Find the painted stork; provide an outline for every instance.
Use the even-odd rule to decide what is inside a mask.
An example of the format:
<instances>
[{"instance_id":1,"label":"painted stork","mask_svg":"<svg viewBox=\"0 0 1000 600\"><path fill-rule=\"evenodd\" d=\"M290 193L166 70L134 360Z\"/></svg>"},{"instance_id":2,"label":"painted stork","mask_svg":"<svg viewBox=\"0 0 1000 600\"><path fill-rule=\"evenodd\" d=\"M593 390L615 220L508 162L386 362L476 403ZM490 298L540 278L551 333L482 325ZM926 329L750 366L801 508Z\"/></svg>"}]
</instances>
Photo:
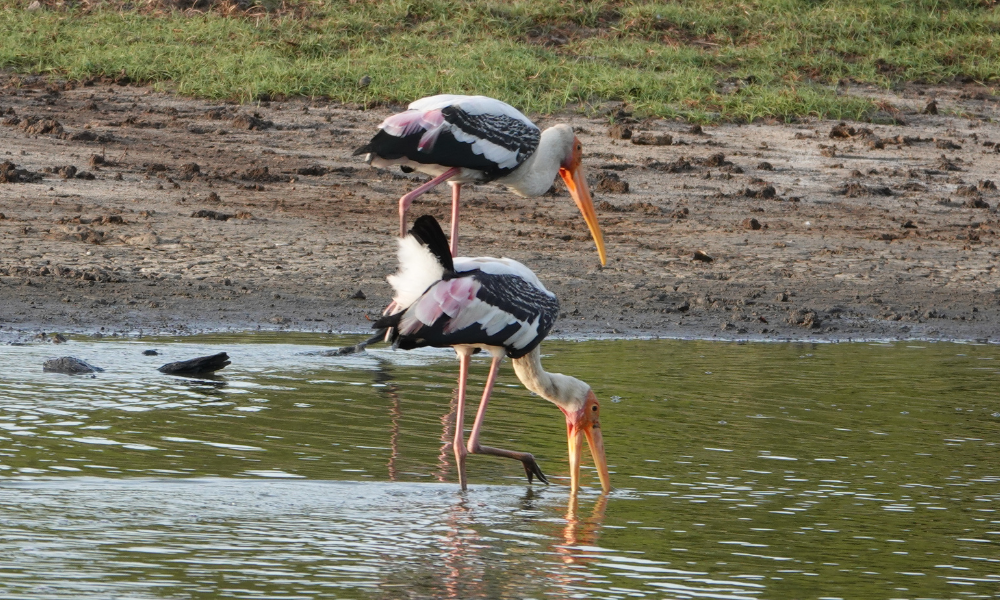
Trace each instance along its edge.
<instances>
[{"instance_id":1,"label":"painted stork","mask_svg":"<svg viewBox=\"0 0 1000 600\"><path fill-rule=\"evenodd\" d=\"M586 221L596 245L602 265L606 263L606 255L601 231L581 163L582 147L570 126L561 124L542 131L518 110L501 101L483 96L437 95L418 100L410 104L407 111L386 118L379 127L379 131L369 143L355 150L354 155L365 155L365 161L376 167L400 165L404 172L420 171L434 178L399 198L400 238L406 234L406 214L412 202L423 193L446 181L452 186L451 255L457 256L459 197L462 183L494 181L505 185L522 197L537 197L549 190L557 173L561 176Z\"/></svg>"},{"instance_id":2,"label":"painted stork","mask_svg":"<svg viewBox=\"0 0 1000 600\"><path fill-rule=\"evenodd\" d=\"M462 490L466 489L465 458L468 453L497 455L521 460L530 482L534 476L547 483L532 454L482 446L479 441L485 413L502 358L511 357L516 374L525 387L558 406L566 417L572 493L578 491L582 440L587 439L604 492L611 491L600 426L600 406L595 394L585 382L565 375L546 372L541 365L539 344L551 328L558 314L558 299L545 288L532 271L520 263L506 258L452 258L444 234L434 217L422 216L416 220L410 234L399 241L400 271L388 279L394 290L396 313L377 320L375 328L389 327L393 346L405 349L429 346L455 348L460 364L455 434L453 446ZM467 378L471 356L479 348L492 354L492 362L483 395L467 445L464 441L464 414Z\"/></svg>"}]
</instances>

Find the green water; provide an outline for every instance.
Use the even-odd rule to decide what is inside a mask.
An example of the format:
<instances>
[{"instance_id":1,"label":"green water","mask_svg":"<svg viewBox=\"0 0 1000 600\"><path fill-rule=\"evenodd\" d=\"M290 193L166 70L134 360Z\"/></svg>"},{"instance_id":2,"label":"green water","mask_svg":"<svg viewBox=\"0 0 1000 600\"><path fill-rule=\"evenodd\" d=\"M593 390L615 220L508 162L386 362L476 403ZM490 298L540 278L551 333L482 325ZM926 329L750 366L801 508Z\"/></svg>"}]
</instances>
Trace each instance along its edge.
<instances>
[{"instance_id":1,"label":"green water","mask_svg":"<svg viewBox=\"0 0 1000 600\"><path fill-rule=\"evenodd\" d=\"M272 334L0 347L0 598L318 598L632 598L1000 598L1000 466L1000 346L976 344L744 344L686 341L545 342L545 368L586 380L602 402L602 426L615 492L602 497L594 470L584 467L585 491L575 504L568 496L564 418L554 406L524 391L506 364L487 416L484 444L533 452L553 485L527 485L520 463L484 456L469 456L470 492L460 494L447 448L457 364L451 351L395 352L382 348L357 356L327 357L307 354L347 341L326 336ZM169 377L155 371L163 363L226 350L234 362L211 381ZM108 370L93 377L42 373L45 358L74 355ZM488 366L474 360L471 396L477 396Z\"/></svg>"}]
</instances>

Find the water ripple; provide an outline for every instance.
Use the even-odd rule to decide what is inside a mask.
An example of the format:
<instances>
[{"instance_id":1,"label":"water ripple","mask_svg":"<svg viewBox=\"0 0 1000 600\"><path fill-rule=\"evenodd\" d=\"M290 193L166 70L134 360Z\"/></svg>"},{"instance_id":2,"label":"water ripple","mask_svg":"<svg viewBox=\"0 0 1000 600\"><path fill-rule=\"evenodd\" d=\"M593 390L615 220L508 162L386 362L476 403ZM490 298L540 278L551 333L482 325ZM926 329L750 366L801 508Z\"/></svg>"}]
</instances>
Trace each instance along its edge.
<instances>
[{"instance_id":1,"label":"water ripple","mask_svg":"<svg viewBox=\"0 0 1000 600\"><path fill-rule=\"evenodd\" d=\"M554 485L527 487L519 462L469 457L470 493L457 493L449 447L456 361L450 351L395 352L382 348L346 358L309 354L337 341L319 335L188 339L0 347L0 557L0 596L18 598L207 596L233 598L337 596L658 598L953 597L955 589L988 598L1000 582L997 475L992 473L1000 416L995 407L996 371L976 367L1000 355L997 346L922 344L919 353L902 345L717 344L702 342L601 342L545 344L547 367L585 379L603 401L602 426L616 492L600 499L594 470L585 464L583 496L577 506L568 501L564 420L556 408L524 391L505 365L487 416L484 443L533 452ZM212 379L178 379L155 371L162 363L224 350L234 361ZM41 373L42 360L69 353L110 369L94 378ZM471 396L481 387L489 360L474 359ZM140 354L152 346L163 352L156 358Z\"/></svg>"}]
</instances>

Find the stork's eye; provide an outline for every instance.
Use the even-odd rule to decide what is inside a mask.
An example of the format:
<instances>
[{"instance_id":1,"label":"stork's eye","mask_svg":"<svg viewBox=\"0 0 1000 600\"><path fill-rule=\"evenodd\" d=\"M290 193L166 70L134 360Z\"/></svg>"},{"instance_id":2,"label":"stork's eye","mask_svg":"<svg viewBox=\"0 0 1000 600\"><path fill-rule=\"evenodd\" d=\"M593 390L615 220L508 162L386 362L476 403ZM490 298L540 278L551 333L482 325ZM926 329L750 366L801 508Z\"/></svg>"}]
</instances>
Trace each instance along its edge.
<instances>
[{"instance_id":1,"label":"stork's eye","mask_svg":"<svg viewBox=\"0 0 1000 600\"><path fill-rule=\"evenodd\" d=\"M592 411L596 412L597 410L598 412L598 406L594 405L593 407L592 405Z\"/></svg>"}]
</instances>

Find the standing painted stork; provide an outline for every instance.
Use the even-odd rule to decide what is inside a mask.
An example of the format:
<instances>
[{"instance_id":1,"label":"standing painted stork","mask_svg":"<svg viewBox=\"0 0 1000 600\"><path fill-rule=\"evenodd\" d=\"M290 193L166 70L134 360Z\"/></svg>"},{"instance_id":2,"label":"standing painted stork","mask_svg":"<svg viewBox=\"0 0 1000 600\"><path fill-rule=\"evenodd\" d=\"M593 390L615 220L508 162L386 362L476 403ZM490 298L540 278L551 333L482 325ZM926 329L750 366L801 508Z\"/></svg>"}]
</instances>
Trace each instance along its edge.
<instances>
[{"instance_id":1,"label":"standing painted stork","mask_svg":"<svg viewBox=\"0 0 1000 600\"><path fill-rule=\"evenodd\" d=\"M606 263L606 255L601 231L581 163L582 147L570 126L561 124L542 131L518 110L501 101L483 96L437 95L418 100L410 104L407 111L386 118L379 127L379 131L369 143L355 150L354 155L365 155L365 161L376 167L400 165L404 172L420 171L432 176L431 180L401 197L399 203L401 238L406 234L406 214L414 199L447 180L452 185L451 254L457 256L459 198L461 183L494 181L504 184L522 197L537 197L549 190L557 174L561 176L584 218L594 239L602 265Z\"/></svg>"},{"instance_id":2,"label":"standing painted stork","mask_svg":"<svg viewBox=\"0 0 1000 600\"><path fill-rule=\"evenodd\" d=\"M422 216L416 220L410 234L399 241L400 271L387 279L394 289L396 312L377 321L375 328L388 327L394 346L405 349L429 346L455 348L460 364L455 432L453 446L462 490L466 489L465 458L468 453L497 455L521 460L530 482L533 475L548 483L531 454L482 446L479 439L486 410L502 358L511 357L515 372L525 387L558 406L566 417L572 492L578 491L582 440L587 438L604 492L611 491L599 420L600 410L596 396L585 382L565 375L546 372L541 366L539 345L554 323L560 307L557 298L545 288L532 271L520 263L506 258L452 258L444 234L434 217ZM464 412L468 372L471 356L479 348L493 355L490 371L468 443L464 442Z\"/></svg>"}]
</instances>

